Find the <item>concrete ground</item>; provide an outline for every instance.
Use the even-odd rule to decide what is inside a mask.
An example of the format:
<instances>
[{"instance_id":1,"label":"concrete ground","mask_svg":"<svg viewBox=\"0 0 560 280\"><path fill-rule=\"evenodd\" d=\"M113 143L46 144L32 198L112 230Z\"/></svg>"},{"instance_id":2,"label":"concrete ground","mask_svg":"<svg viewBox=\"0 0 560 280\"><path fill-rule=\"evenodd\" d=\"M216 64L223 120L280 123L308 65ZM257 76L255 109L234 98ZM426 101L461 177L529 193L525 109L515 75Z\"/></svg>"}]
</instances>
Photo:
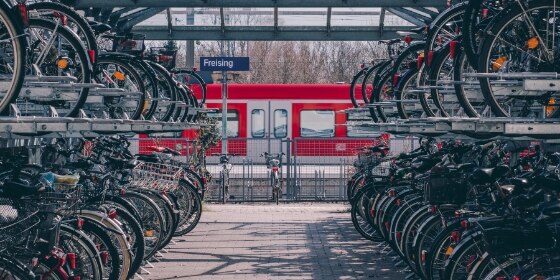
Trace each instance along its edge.
<instances>
[{"instance_id":1,"label":"concrete ground","mask_svg":"<svg viewBox=\"0 0 560 280\"><path fill-rule=\"evenodd\" d=\"M379 253L380 249L375 244L364 239L357 233L352 224L347 204L316 203L275 204L206 204L200 223L192 232L185 236L174 239L176 243L170 246L160 262L155 262L150 274L141 274L146 279L328 279L404 279L404 274L395 269L394 263L387 255Z\"/></svg>"}]
</instances>

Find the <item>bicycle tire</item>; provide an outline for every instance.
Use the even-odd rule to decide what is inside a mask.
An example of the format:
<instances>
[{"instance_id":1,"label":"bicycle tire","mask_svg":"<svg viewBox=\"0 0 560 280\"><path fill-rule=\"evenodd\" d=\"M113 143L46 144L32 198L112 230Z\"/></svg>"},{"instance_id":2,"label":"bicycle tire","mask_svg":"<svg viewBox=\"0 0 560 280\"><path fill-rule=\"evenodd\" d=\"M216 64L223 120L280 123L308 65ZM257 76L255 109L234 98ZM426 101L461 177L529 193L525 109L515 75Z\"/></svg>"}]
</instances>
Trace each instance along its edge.
<instances>
[{"instance_id":1,"label":"bicycle tire","mask_svg":"<svg viewBox=\"0 0 560 280\"><path fill-rule=\"evenodd\" d=\"M560 1L556 0L552 1L548 0L538 0L534 1L530 1L527 7L521 7L518 5L511 5L497 15L494 19L492 24L488 26L485 32L486 35L480 47L478 66L478 73L488 73L488 69L491 64L491 53L493 45L498 39L499 34L511 23L515 21L518 18L526 15L535 10L548 7L552 8L560 5ZM486 102L497 117L510 117L510 113L502 105L503 102L498 101L490 84L490 78L479 78L480 86ZM558 67L556 64L554 71L558 71ZM511 45L515 46L512 42L507 42ZM521 36L523 34L517 34L517 36ZM556 48L556 52L559 52L558 48Z\"/></svg>"},{"instance_id":2,"label":"bicycle tire","mask_svg":"<svg viewBox=\"0 0 560 280\"><path fill-rule=\"evenodd\" d=\"M79 27L81 32L78 33L77 36L82 35L85 37L83 41L85 41L85 49L94 53L93 62L90 56L90 62L92 66L95 64L98 53L98 46L94 31L89 24L86 19L73 9L66 5L60 3L52 2L35 2L27 5L28 11L36 11L40 13L39 11L44 10L47 12L47 15L53 15L53 11L55 11L64 14L67 18L76 23Z\"/></svg>"},{"instance_id":3,"label":"bicycle tire","mask_svg":"<svg viewBox=\"0 0 560 280\"><path fill-rule=\"evenodd\" d=\"M25 76L26 46L26 42L23 35L25 32L22 25L22 20L19 13L13 12L6 2L0 0L0 21L5 27L6 33L11 39L12 45L13 53L18 55L14 55L13 66L11 66L12 70L10 70L11 75L10 84L6 88L6 93L0 100L0 115L6 116L5 115L9 114L10 104L16 100L21 90ZM10 69L7 66L6 69ZM3 48L8 49L7 47Z\"/></svg>"},{"instance_id":4,"label":"bicycle tire","mask_svg":"<svg viewBox=\"0 0 560 280\"><path fill-rule=\"evenodd\" d=\"M173 236L179 236L184 235L192 231L196 226L200 220L202 215L202 202L201 198L196 190L193 186L187 184L183 186L186 186L189 192L190 210L186 220L182 220L185 222L180 223ZM185 184L184 182L180 181L180 184Z\"/></svg>"},{"instance_id":5,"label":"bicycle tire","mask_svg":"<svg viewBox=\"0 0 560 280\"><path fill-rule=\"evenodd\" d=\"M77 82L84 83L91 83L92 79L92 70L89 63L90 59L87 54L80 40L70 31L65 27L57 27L55 22L43 19L31 18L29 20L29 28L42 28L46 30L57 30L59 33L75 51L74 53L81 63L79 63L80 73L80 78ZM49 107L54 107L62 117L76 117L88 98L89 88L82 88L78 96L77 100L73 103L60 100L50 100L34 101L33 104ZM50 115L49 110L45 110L35 113L32 111L20 110L22 114L33 116L37 114L44 115ZM33 46L39 46L36 44L30 44L30 53L33 49ZM27 100L19 98L16 102L27 102ZM29 56L28 59L32 59Z\"/></svg>"},{"instance_id":6,"label":"bicycle tire","mask_svg":"<svg viewBox=\"0 0 560 280\"><path fill-rule=\"evenodd\" d=\"M27 280L34 280L35 276L33 272L28 269L22 264L14 258L8 256L0 255L0 275L1 279Z\"/></svg>"},{"instance_id":7,"label":"bicycle tire","mask_svg":"<svg viewBox=\"0 0 560 280\"><path fill-rule=\"evenodd\" d=\"M60 228L58 246L67 253L71 252L76 253L76 268L72 271L75 276L80 276L81 279L95 279L102 280L102 262L98 254L95 245L85 234L67 225L62 224ZM76 269L79 269L81 264L88 262L91 267L91 275L76 274ZM64 241L72 242L72 247L69 246L70 245ZM81 251L73 250L70 249L80 249L81 246Z\"/></svg>"},{"instance_id":8,"label":"bicycle tire","mask_svg":"<svg viewBox=\"0 0 560 280\"><path fill-rule=\"evenodd\" d=\"M143 93L137 101L136 109L135 107L128 116L131 119L135 120L140 118L143 109L146 92L145 86L136 68L130 65L130 62L124 61L122 56L111 53L104 54L100 54L96 65L95 74L96 83L103 83L102 72L103 65L118 65L119 68L127 71L128 73L124 74L135 80L134 87L135 85L137 91ZM109 107L109 116L113 118L121 118L120 112L118 116L115 110L123 110L116 103L117 109ZM107 102L112 103L117 98L121 99L125 97L103 97L103 103L108 106ZM103 116L102 112L97 112L98 117ZM107 107L100 108L104 111Z\"/></svg>"},{"instance_id":9,"label":"bicycle tire","mask_svg":"<svg viewBox=\"0 0 560 280\"><path fill-rule=\"evenodd\" d=\"M87 234L93 241L101 242L96 244L101 244L99 246L103 245L105 247L99 247L102 249L107 249L101 251L106 251L108 255L109 265L107 266L104 265L105 269L109 269L109 272L107 276L110 279L118 279L120 274L121 266L119 259L119 254L116 246L111 239L104 226L92 219L86 217L82 217L85 221L81 229L80 230ZM76 223L69 223L72 227L76 227Z\"/></svg>"},{"instance_id":10,"label":"bicycle tire","mask_svg":"<svg viewBox=\"0 0 560 280\"><path fill-rule=\"evenodd\" d=\"M145 247L144 260L149 260L156 254L163 237L163 232L162 227L165 227L165 220L162 211L156 203L150 198L143 194L130 190L122 197L132 203L139 211L141 216L140 219L143 223L144 236L145 242ZM156 238L150 239L156 235Z\"/></svg>"},{"instance_id":11,"label":"bicycle tire","mask_svg":"<svg viewBox=\"0 0 560 280\"><path fill-rule=\"evenodd\" d=\"M157 119L161 121L166 122L170 119L175 109L175 103L177 99L176 86L170 73L162 66L154 62L150 61L146 61L152 68L161 78L157 80L161 82L159 83L163 88L163 90L169 91L169 94L165 97L169 99L169 105L167 106L161 104L156 101L154 101L155 106L150 107L151 112L145 113L151 117L158 111L162 111L161 107L165 107L163 116ZM166 96L158 92L158 99Z\"/></svg>"}]
</instances>

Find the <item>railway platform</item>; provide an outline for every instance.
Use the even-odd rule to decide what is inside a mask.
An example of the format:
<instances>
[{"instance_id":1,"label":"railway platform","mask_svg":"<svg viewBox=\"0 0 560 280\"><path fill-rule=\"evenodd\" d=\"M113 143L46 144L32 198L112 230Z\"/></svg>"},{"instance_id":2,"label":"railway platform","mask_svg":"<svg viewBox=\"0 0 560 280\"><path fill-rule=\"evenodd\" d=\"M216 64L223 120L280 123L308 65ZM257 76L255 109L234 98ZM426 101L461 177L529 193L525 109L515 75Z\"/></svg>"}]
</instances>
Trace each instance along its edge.
<instances>
[{"instance_id":1,"label":"railway platform","mask_svg":"<svg viewBox=\"0 0 560 280\"><path fill-rule=\"evenodd\" d=\"M393 261L386 255L380 253L382 248L360 237L350 222L349 205L341 203L298 203L274 205L268 204L254 203L252 204L207 204L203 207L205 211L198 226L189 234L177 239L160 261L155 263L150 275L141 275L146 279L162 280L167 279L356 279L404 279L405 275L396 268Z\"/></svg>"}]
</instances>

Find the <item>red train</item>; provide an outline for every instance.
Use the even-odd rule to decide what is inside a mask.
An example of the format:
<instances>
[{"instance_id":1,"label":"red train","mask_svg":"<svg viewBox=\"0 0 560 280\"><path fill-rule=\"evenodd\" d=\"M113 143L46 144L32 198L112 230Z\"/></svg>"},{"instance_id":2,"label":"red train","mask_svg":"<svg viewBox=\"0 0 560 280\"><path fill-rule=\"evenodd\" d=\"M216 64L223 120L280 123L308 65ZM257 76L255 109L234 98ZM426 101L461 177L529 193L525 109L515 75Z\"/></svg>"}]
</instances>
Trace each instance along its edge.
<instances>
[{"instance_id":1,"label":"red train","mask_svg":"<svg viewBox=\"0 0 560 280\"><path fill-rule=\"evenodd\" d=\"M329 156L351 155L356 153L354 148L358 146L371 145L373 140L378 139L380 135L357 128L346 126L347 121L358 120L371 120L365 112L361 113L356 112L350 113L343 111L352 107L349 97L349 84L230 84L228 88L228 138L231 138L228 145L229 152L243 155L247 155L247 141L259 142L251 139L297 139L297 146L293 151L302 156L320 155ZM218 118L221 130L221 85L210 84L207 91L207 107L218 110L212 114ZM185 131L180 135L175 135L183 138L192 138L192 132ZM221 148L219 145L208 152L219 153ZM388 135L381 136L388 141Z\"/></svg>"}]
</instances>

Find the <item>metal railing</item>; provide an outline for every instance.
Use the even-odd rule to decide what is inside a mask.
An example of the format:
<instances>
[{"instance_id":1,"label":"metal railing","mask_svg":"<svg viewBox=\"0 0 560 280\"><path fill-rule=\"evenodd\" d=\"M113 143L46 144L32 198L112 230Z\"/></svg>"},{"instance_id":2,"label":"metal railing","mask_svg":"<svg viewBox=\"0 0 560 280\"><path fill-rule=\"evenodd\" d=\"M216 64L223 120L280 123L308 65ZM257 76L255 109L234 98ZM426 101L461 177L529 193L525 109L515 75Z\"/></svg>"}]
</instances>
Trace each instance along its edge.
<instances>
[{"instance_id":1,"label":"metal railing","mask_svg":"<svg viewBox=\"0 0 560 280\"><path fill-rule=\"evenodd\" d=\"M229 201L234 202L259 201L267 201L272 200L272 188L270 182L270 173L265 164L265 159L259 156L264 152L279 153L287 154L282 160L280 173L282 189L282 200L295 201L338 201L346 199L346 183L354 169L353 165L357 152L355 148L372 144L374 140L363 138L315 138L271 139L236 138L228 140L228 153L239 154L230 160L232 167L229 174ZM183 155L177 158L187 162L196 150L196 140L173 138L160 139L156 140L146 138L132 139L131 151L135 153L149 153L148 146L162 145L181 150ZM220 152L221 147L215 147L207 152L206 165L213 178L208 184L207 199L211 201L221 201L223 190L221 190L219 157L211 154ZM389 142L391 153L396 154L410 151L418 146L417 138L408 137L404 138L391 138Z\"/></svg>"}]
</instances>

